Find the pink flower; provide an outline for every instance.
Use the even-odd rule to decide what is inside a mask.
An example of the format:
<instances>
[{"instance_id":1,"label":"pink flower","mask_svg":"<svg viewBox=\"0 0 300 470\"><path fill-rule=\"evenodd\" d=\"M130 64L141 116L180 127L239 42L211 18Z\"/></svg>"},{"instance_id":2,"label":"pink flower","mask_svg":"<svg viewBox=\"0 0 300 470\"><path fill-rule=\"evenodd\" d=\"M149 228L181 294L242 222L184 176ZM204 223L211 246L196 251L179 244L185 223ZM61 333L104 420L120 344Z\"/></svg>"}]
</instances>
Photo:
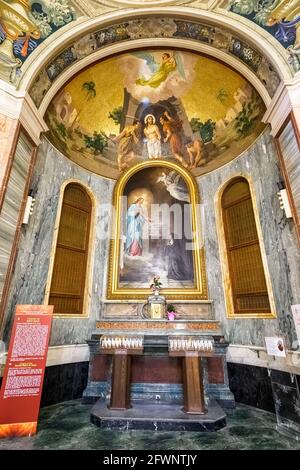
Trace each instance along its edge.
<instances>
[{"instance_id":1,"label":"pink flower","mask_svg":"<svg viewBox=\"0 0 300 470\"><path fill-rule=\"evenodd\" d=\"M168 315L168 320L172 321L174 320L176 316L175 312L168 312L167 317Z\"/></svg>"}]
</instances>

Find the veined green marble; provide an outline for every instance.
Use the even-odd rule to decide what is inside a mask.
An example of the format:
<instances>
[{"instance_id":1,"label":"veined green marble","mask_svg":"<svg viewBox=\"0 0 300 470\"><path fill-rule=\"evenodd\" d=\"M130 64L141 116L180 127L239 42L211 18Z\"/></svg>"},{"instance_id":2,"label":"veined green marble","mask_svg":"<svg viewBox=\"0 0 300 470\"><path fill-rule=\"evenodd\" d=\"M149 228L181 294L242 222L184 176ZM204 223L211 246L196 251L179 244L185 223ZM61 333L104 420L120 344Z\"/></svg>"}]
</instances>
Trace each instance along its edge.
<instances>
[{"instance_id":1,"label":"veined green marble","mask_svg":"<svg viewBox=\"0 0 300 470\"><path fill-rule=\"evenodd\" d=\"M89 422L91 405L82 405L80 400L73 400L48 407L41 410L37 436L31 437L4 439L0 441L0 450L8 449L13 450L68 449L73 450L78 449L105 450L220 450L289 449L300 449L300 443L281 436L275 429L276 419L273 414L244 405L238 404L236 409L228 412L227 427L219 431L210 433L198 432L164 432L142 431L117 431L101 430Z\"/></svg>"}]
</instances>

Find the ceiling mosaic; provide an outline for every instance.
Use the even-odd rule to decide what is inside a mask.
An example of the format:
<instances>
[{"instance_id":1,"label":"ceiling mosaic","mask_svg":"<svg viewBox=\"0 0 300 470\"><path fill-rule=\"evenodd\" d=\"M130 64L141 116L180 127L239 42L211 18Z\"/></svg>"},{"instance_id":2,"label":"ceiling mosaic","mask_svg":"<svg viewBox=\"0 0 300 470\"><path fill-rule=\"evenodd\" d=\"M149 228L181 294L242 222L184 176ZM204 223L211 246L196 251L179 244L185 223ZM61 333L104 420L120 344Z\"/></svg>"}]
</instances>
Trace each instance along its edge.
<instances>
[{"instance_id":1,"label":"ceiling mosaic","mask_svg":"<svg viewBox=\"0 0 300 470\"><path fill-rule=\"evenodd\" d=\"M72 79L54 98L46 111L45 120L49 128L48 138L57 149L73 161L93 172L115 179L133 164L151 159L161 159L176 162L189 169L196 175L204 174L230 161L251 145L264 128L261 119L265 111L265 106L254 88L240 75L220 62L199 54L167 49L156 49L122 54L105 60L89 67Z\"/></svg>"}]
</instances>

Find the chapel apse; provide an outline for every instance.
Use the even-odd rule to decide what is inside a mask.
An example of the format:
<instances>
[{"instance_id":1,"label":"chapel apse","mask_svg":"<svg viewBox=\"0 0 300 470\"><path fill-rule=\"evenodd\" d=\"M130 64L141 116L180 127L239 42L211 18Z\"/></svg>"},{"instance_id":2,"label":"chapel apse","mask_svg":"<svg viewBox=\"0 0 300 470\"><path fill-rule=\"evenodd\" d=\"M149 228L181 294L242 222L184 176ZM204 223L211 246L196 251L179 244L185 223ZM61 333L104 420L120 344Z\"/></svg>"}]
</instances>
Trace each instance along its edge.
<instances>
[{"instance_id":1,"label":"chapel apse","mask_svg":"<svg viewBox=\"0 0 300 470\"><path fill-rule=\"evenodd\" d=\"M203 55L175 50L142 50L115 56L93 65L77 75L54 97L44 116L49 129L48 138L59 151L79 165L95 173L115 179L134 164L149 160L161 159L177 163L190 170L196 176L207 173L227 163L239 155L253 143L265 127L261 120L266 108L259 95L244 77L222 63Z\"/></svg>"}]
</instances>

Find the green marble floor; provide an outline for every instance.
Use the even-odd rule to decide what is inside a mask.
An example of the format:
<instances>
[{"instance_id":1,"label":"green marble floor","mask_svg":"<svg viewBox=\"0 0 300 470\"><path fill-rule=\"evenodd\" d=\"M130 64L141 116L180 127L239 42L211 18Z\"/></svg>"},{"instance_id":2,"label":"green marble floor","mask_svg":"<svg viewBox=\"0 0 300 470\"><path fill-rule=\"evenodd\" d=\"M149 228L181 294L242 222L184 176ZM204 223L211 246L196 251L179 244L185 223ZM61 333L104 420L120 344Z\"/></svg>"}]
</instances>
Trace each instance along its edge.
<instances>
[{"instance_id":1,"label":"green marble floor","mask_svg":"<svg viewBox=\"0 0 300 470\"><path fill-rule=\"evenodd\" d=\"M261 449L300 449L300 443L284 437L277 433L275 429L276 422L275 416L270 413L262 411L243 405L238 405L236 409L228 411L227 427L219 431L212 433L178 432L128 431L118 431L100 430L89 422L90 405L82 405L80 400L73 400L45 408L41 411L37 436L31 437L4 439L0 441L0 450L8 449L13 450L64 449L131 450L199 450L228 449L232 450Z\"/></svg>"}]
</instances>

